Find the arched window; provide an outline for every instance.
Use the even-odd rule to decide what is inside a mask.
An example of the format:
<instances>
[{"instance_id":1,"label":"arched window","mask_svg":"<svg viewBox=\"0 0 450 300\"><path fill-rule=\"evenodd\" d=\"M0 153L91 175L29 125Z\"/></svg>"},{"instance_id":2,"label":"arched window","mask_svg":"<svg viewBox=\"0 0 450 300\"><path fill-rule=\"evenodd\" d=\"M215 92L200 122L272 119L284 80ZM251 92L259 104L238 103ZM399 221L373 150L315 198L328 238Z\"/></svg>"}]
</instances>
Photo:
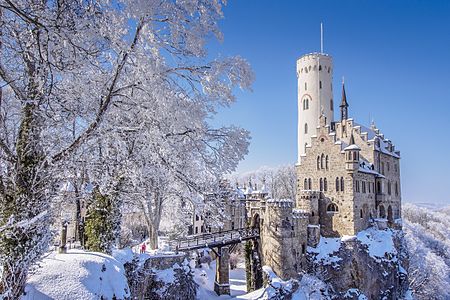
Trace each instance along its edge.
<instances>
[{"instance_id":1,"label":"arched window","mask_svg":"<svg viewBox=\"0 0 450 300\"><path fill-rule=\"evenodd\" d=\"M340 191L339 190L339 179L340 178L336 177L336 192Z\"/></svg>"},{"instance_id":2,"label":"arched window","mask_svg":"<svg viewBox=\"0 0 450 300\"><path fill-rule=\"evenodd\" d=\"M317 170L321 169L320 168L320 156L318 156L317 159Z\"/></svg>"},{"instance_id":3,"label":"arched window","mask_svg":"<svg viewBox=\"0 0 450 300\"><path fill-rule=\"evenodd\" d=\"M377 193L380 194L382 193L381 183L379 180L377 183Z\"/></svg>"},{"instance_id":4,"label":"arched window","mask_svg":"<svg viewBox=\"0 0 450 300\"><path fill-rule=\"evenodd\" d=\"M309 108L309 99L307 98L306 97L303 101L303 108L304 110L308 110Z\"/></svg>"},{"instance_id":5,"label":"arched window","mask_svg":"<svg viewBox=\"0 0 450 300\"><path fill-rule=\"evenodd\" d=\"M304 180L304 190L307 190L308 188L308 182L306 178Z\"/></svg>"},{"instance_id":6,"label":"arched window","mask_svg":"<svg viewBox=\"0 0 450 300\"><path fill-rule=\"evenodd\" d=\"M388 194L391 195L391 183L392 182L388 181Z\"/></svg>"},{"instance_id":7,"label":"arched window","mask_svg":"<svg viewBox=\"0 0 450 300\"><path fill-rule=\"evenodd\" d=\"M323 180L321 177L319 181L320 185L319 183L320 186L319 187L320 191L323 191Z\"/></svg>"},{"instance_id":8,"label":"arched window","mask_svg":"<svg viewBox=\"0 0 450 300\"><path fill-rule=\"evenodd\" d=\"M312 181L310 177L308 180L308 185L310 191L312 188Z\"/></svg>"},{"instance_id":9,"label":"arched window","mask_svg":"<svg viewBox=\"0 0 450 300\"><path fill-rule=\"evenodd\" d=\"M307 134L308 132L308 127L307 123L305 123L304 128L304 133Z\"/></svg>"},{"instance_id":10,"label":"arched window","mask_svg":"<svg viewBox=\"0 0 450 300\"><path fill-rule=\"evenodd\" d=\"M326 156L326 160L325 167L327 171L329 167L329 159L327 154Z\"/></svg>"},{"instance_id":11,"label":"arched window","mask_svg":"<svg viewBox=\"0 0 450 300\"><path fill-rule=\"evenodd\" d=\"M344 190L344 179L342 176L340 180L341 186L340 190L343 192Z\"/></svg>"},{"instance_id":12,"label":"arched window","mask_svg":"<svg viewBox=\"0 0 450 300\"><path fill-rule=\"evenodd\" d=\"M323 179L324 191L327 191L327 178L325 178Z\"/></svg>"},{"instance_id":13,"label":"arched window","mask_svg":"<svg viewBox=\"0 0 450 300\"><path fill-rule=\"evenodd\" d=\"M399 193L398 192L398 184L399 183L395 182L395 193L397 197Z\"/></svg>"},{"instance_id":14,"label":"arched window","mask_svg":"<svg viewBox=\"0 0 450 300\"><path fill-rule=\"evenodd\" d=\"M324 165L325 156L322 152L321 157L321 169L324 169L325 163Z\"/></svg>"},{"instance_id":15,"label":"arched window","mask_svg":"<svg viewBox=\"0 0 450 300\"><path fill-rule=\"evenodd\" d=\"M327 212L338 212L338 206L335 204L334 203L330 203L327 207Z\"/></svg>"}]
</instances>

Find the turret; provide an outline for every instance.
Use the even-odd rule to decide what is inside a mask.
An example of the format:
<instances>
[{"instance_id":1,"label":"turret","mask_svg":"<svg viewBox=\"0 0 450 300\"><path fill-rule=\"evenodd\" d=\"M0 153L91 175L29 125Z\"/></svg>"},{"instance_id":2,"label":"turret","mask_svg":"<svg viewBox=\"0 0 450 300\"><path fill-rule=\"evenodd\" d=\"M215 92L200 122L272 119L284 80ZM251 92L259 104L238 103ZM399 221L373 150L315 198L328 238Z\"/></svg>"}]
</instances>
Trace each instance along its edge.
<instances>
[{"instance_id":1,"label":"turret","mask_svg":"<svg viewBox=\"0 0 450 300\"><path fill-rule=\"evenodd\" d=\"M352 133L350 140L350 145L345 148L344 149L345 154L346 170L350 173L356 172L359 168L359 157L360 147L356 145L354 139L353 135Z\"/></svg>"}]
</instances>

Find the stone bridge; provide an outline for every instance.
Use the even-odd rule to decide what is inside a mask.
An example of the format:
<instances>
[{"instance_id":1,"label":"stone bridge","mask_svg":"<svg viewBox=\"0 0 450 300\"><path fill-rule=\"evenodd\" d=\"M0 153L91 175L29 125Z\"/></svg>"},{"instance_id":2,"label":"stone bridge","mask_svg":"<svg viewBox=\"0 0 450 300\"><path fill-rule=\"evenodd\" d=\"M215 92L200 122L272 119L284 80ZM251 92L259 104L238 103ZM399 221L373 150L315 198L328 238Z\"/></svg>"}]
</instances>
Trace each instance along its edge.
<instances>
[{"instance_id":1,"label":"stone bridge","mask_svg":"<svg viewBox=\"0 0 450 300\"><path fill-rule=\"evenodd\" d=\"M246 273L251 275L251 279L247 278L247 288L249 291L258 289L262 287L262 269L259 251L259 244L260 234L259 227L248 227L231 230L192 236L173 241L169 243L170 247L176 251L191 251L204 248L209 248L215 253L217 257L215 281L214 290L219 295L226 294L230 295L229 272L229 265L230 251L232 247L242 242L247 241L245 248L246 262Z\"/></svg>"}]
</instances>

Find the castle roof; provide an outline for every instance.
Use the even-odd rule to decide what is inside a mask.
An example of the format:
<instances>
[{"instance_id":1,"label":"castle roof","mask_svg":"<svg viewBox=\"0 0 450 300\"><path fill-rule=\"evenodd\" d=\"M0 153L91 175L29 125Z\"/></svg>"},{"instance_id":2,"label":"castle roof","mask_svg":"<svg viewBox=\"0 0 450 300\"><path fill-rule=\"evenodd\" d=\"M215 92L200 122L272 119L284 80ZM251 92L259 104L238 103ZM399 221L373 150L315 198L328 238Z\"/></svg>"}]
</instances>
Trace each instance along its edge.
<instances>
[{"instance_id":1,"label":"castle roof","mask_svg":"<svg viewBox=\"0 0 450 300\"><path fill-rule=\"evenodd\" d=\"M355 144L352 144L348 146L343 149L344 151L351 150L361 150L361 148Z\"/></svg>"}]
</instances>

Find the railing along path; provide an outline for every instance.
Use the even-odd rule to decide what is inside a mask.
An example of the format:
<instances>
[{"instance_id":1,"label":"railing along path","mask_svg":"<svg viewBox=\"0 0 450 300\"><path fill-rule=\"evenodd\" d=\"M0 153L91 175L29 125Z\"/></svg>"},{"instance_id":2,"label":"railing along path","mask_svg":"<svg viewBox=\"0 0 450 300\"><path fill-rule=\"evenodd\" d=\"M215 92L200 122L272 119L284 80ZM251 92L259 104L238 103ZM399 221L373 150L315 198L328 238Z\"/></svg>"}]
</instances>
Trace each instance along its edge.
<instances>
[{"instance_id":1,"label":"railing along path","mask_svg":"<svg viewBox=\"0 0 450 300\"><path fill-rule=\"evenodd\" d=\"M204 248L212 248L224 246L239 243L248 240L252 239L259 238L259 228L246 227L248 228L241 228L232 230L189 236L185 238L176 240L169 242L170 248L179 251L186 251Z\"/></svg>"}]
</instances>

